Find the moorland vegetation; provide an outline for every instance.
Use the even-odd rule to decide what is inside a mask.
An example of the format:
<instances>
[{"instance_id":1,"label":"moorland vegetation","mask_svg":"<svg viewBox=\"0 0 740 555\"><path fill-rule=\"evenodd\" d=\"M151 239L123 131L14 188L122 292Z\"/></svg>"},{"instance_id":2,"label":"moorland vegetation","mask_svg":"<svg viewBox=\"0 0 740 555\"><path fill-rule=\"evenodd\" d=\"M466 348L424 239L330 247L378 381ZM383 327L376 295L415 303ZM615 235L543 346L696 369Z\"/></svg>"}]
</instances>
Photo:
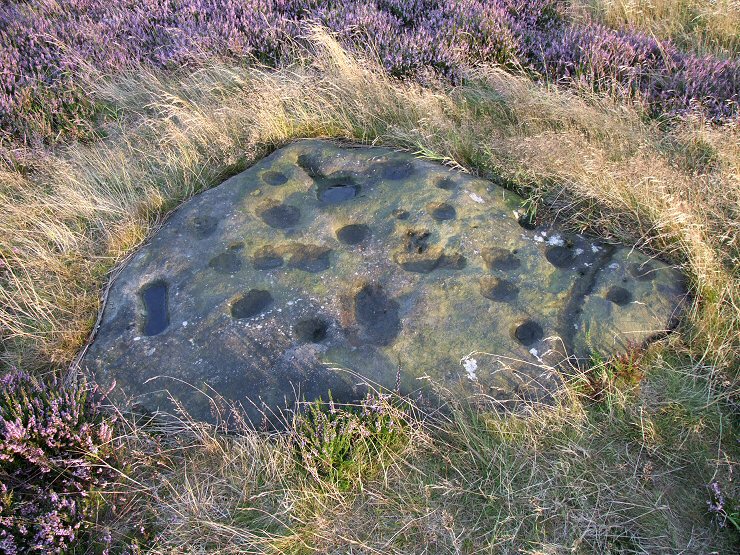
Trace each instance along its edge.
<instances>
[{"instance_id":1,"label":"moorland vegetation","mask_svg":"<svg viewBox=\"0 0 740 555\"><path fill-rule=\"evenodd\" d=\"M71 3L6 1L0 8L0 360L0 548L9 553L516 553L730 553L738 543L737 431L740 346L740 163L738 13L734 3L691 0L386 1L338 3L318 0L141 2L77 0ZM534 405L514 413L452 399L445 415L427 419L409 400L380 390L358 406L314 406L295 416L282 434L236 426L227 436L180 413L177 424L145 421L99 406L106 397L72 370L95 322L109 276L179 203L247 167L283 144L300 137L319 137L395 147L483 176L524 195L528 209L560 218L569 228L635 246L683 269L690 285L691 303L674 334L615 359L595 357L590 368L577 370L552 405Z\"/></svg>"}]
</instances>

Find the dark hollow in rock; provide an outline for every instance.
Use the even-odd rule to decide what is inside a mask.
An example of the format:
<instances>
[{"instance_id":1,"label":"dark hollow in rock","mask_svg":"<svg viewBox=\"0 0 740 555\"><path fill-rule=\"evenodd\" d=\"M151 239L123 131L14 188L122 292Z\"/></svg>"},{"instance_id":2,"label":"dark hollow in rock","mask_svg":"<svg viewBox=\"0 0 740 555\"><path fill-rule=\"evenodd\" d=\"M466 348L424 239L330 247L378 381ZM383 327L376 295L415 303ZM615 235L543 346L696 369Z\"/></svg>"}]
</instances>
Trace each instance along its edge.
<instances>
[{"instance_id":1,"label":"dark hollow in rock","mask_svg":"<svg viewBox=\"0 0 740 555\"><path fill-rule=\"evenodd\" d=\"M142 330L143 334L147 336L154 336L164 331L169 326L168 301L168 287L165 281L159 280L144 286L141 290L141 296L144 307L144 324Z\"/></svg>"},{"instance_id":2,"label":"dark hollow in rock","mask_svg":"<svg viewBox=\"0 0 740 555\"><path fill-rule=\"evenodd\" d=\"M655 279L655 270L653 266L648 263L641 264L635 263L631 263L628 268L629 274L639 281L651 281Z\"/></svg>"},{"instance_id":3,"label":"dark hollow in rock","mask_svg":"<svg viewBox=\"0 0 740 555\"><path fill-rule=\"evenodd\" d=\"M321 318L314 317L301 320L294 325L294 334L301 342L319 343L323 341L327 336L329 326L328 322Z\"/></svg>"},{"instance_id":4,"label":"dark hollow in rock","mask_svg":"<svg viewBox=\"0 0 740 555\"><path fill-rule=\"evenodd\" d=\"M283 173L278 171L271 171L266 172L262 174L262 180L269 185L274 186L279 186L285 184L288 180L287 176Z\"/></svg>"},{"instance_id":5,"label":"dark hollow in rock","mask_svg":"<svg viewBox=\"0 0 740 555\"><path fill-rule=\"evenodd\" d=\"M398 208L394 210L392 214L396 219L400 220L404 220L408 219L409 215L410 215L408 211L403 209Z\"/></svg>"},{"instance_id":6,"label":"dark hollow in rock","mask_svg":"<svg viewBox=\"0 0 740 555\"><path fill-rule=\"evenodd\" d=\"M554 266L558 268L564 268L570 266L574 260L572 251L566 247L562 246L553 246L547 248L545 254L547 260Z\"/></svg>"},{"instance_id":7,"label":"dark hollow in rock","mask_svg":"<svg viewBox=\"0 0 740 555\"><path fill-rule=\"evenodd\" d=\"M241 259L233 252L224 252L212 258L209 262L209 267L220 273L227 274L232 274L237 272L241 269L242 265Z\"/></svg>"},{"instance_id":8,"label":"dark hollow in rock","mask_svg":"<svg viewBox=\"0 0 740 555\"><path fill-rule=\"evenodd\" d=\"M445 253L443 247L430 247L428 241L431 234L428 230L407 229L404 234L404 241L401 250L393 254L393 260L406 271L418 273L428 273L436 269L446 268L459 270L464 268L467 262L464 256L458 253Z\"/></svg>"},{"instance_id":9,"label":"dark hollow in rock","mask_svg":"<svg viewBox=\"0 0 740 555\"><path fill-rule=\"evenodd\" d=\"M438 247L433 247L420 253L410 252L398 252L394 254L393 260L406 271L417 273L429 273L437 269L446 269L459 270L465 268L467 261L465 257L459 253L446 254L442 248Z\"/></svg>"},{"instance_id":10,"label":"dark hollow in rock","mask_svg":"<svg viewBox=\"0 0 740 555\"><path fill-rule=\"evenodd\" d=\"M455 208L451 205L446 203L429 203L426 208L434 220L439 221L451 220L456 218L456 212Z\"/></svg>"},{"instance_id":11,"label":"dark hollow in rock","mask_svg":"<svg viewBox=\"0 0 740 555\"><path fill-rule=\"evenodd\" d=\"M340 242L351 245L355 245L362 242L370 236L370 228L364 224L350 224L344 226L336 231L336 237Z\"/></svg>"},{"instance_id":12,"label":"dark hollow in rock","mask_svg":"<svg viewBox=\"0 0 740 555\"><path fill-rule=\"evenodd\" d=\"M620 306L624 306L632 302L632 293L628 290L622 287L617 286L613 286L609 288L606 294L606 299Z\"/></svg>"},{"instance_id":13,"label":"dark hollow in rock","mask_svg":"<svg viewBox=\"0 0 740 555\"><path fill-rule=\"evenodd\" d=\"M503 302L513 300L518 295L519 291L518 287L508 280L488 276L481 279L479 285L481 295L484 297L494 301Z\"/></svg>"},{"instance_id":14,"label":"dark hollow in rock","mask_svg":"<svg viewBox=\"0 0 740 555\"><path fill-rule=\"evenodd\" d=\"M537 228L537 224L535 223L535 219L533 215L529 214L520 214L517 219L518 224L523 228L527 230L533 230Z\"/></svg>"},{"instance_id":15,"label":"dark hollow in rock","mask_svg":"<svg viewBox=\"0 0 740 555\"><path fill-rule=\"evenodd\" d=\"M283 257L270 246L259 247L253 254L252 262L255 269L262 270L268 270L278 268L284 264Z\"/></svg>"},{"instance_id":16,"label":"dark hollow in rock","mask_svg":"<svg viewBox=\"0 0 740 555\"><path fill-rule=\"evenodd\" d=\"M273 200L262 203L258 208L258 216L269 226L278 229L284 229L292 227L298 224L300 220L300 211L297 207L280 203Z\"/></svg>"},{"instance_id":17,"label":"dark hollow in rock","mask_svg":"<svg viewBox=\"0 0 740 555\"><path fill-rule=\"evenodd\" d=\"M286 249L289 254L288 263L289 267L312 273L318 273L328 269L330 266L330 257L331 249L323 246L317 245L296 243L291 245Z\"/></svg>"},{"instance_id":18,"label":"dark hollow in rock","mask_svg":"<svg viewBox=\"0 0 740 555\"><path fill-rule=\"evenodd\" d=\"M459 253L448 254L444 253L442 259L438 267L439 268L443 268L456 270L460 270L466 267L467 263L466 259L463 255Z\"/></svg>"},{"instance_id":19,"label":"dark hollow in rock","mask_svg":"<svg viewBox=\"0 0 740 555\"><path fill-rule=\"evenodd\" d=\"M426 230L414 230L410 229L405 232L404 243L404 248L408 253L423 254L428 248L428 240L431 234Z\"/></svg>"},{"instance_id":20,"label":"dark hollow in rock","mask_svg":"<svg viewBox=\"0 0 740 555\"><path fill-rule=\"evenodd\" d=\"M317 191L317 198L322 202L326 204L334 204L347 201L356 197L360 191L360 187L351 176L345 177L334 177L323 180L318 184Z\"/></svg>"},{"instance_id":21,"label":"dark hollow in rock","mask_svg":"<svg viewBox=\"0 0 740 555\"><path fill-rule=\"evenodd\" d=\"M388 161L377 163L370 170L371 172L375 171L379 172L381 178L391 180L397 180L404 179L410 176L415 172L411 161L403 160L388 160Z\"/></svg>"},{"instance_id":22,"label":"dark hollow in rock","mask_svg":"<svg viewBox=\"0 0 740 555\"><path fill-rule=\"evenodd\" d=\"M391 344L400 332L401 326L398 302L388 297L380 286L376 284L366 284L360 288L354 297L354 315L356 321L369 340L374 344L382 346Z\"/></svg>"},{"instance_id":23,"label":"dark hollow in rock","mask_svg":"<svg viewBox=\"0 0 740 555\"><path fill-rule=\"evenodd\" d=\"M218 225L218 221L215 217L202 215L204 216L197 216L190 219L187 223L187 227L194 236L199 239L205 238L214 233Z\"/></svg>"},{"instance_id":24,"label":"dark hollow in rock","mask_svg":"<svg viewBox=\"0 0 740 555\"><path fill-rule=\"evenodd\" d=\"M227 249L234 251L238 251L244 248L244 242L240 241L238 241L232 243L228 245Z\"/></svg>"},{"instance_id":25,"label":"dark hollow in rock","mask_svg":"<svg viewBox=\"0 0 740 555\"><path fill-rule=\"evenodd\" d=\"M233 318L238 319L250 318L264 312L273 302L273 297L268 291L259 289L252 289L235 300L231 305L230 313Z\"/></svg>"},{"instance_id":26,"label":"dark hollow in rock","mask_svg":"<svg viewBox=\"0 0 740 555\"><path fill-rule=\"evenodd\" d=\"M440 264L443 256L442 249L436 248L421 254L402 252L394 254L393 260L406 271L417 273L429 273L437 268Z\"/></svg>"},{"instance_id":27,"label":"dark hollow in rock","mask_svg":"<svg viewBox=\"0 0 740 555\"><path fill-rule=\"evenodd\" d=\"M297 164L312 178L323 176L324 174L321 169L322 161L316 154L303 153L297 157Z\"/></svg>"},{"instance_id":28,"label":"dark hollow in rock","mask_svg":"<svg viewBox=\"0 0 740 555\"><path fill-rule=\"evenodd\" d=\"M514 251L512 251L498 247L488 247L481 250L481 255L488 270L494 270L509 271L517 269L521 266L521 262Z\"/></svg>"},{"instance_id":29,"label":"dark hollow in rock","mask_svg":"<svg viewBox=\"0 0 740 555\"><path fill-rule=\"evenodd\" d=\"M525 321L516 326L513 332L513 336L517 341L526 346L530 346L540 340L544 334L542 327L536 322L532 320L525 320Z\"/></svg>"},{"instance_id":30,"label":"dark hollow in rock","mask_svg":"<svg viewBox=\"0 0 740 555\"><path fill-rule=\"evenodd\" d=\"M435 185L436 187L447 191L452 190L456 187L456 183L452 178L448 177L444 177L436 180Z\"/></svg>"}]
</instances>

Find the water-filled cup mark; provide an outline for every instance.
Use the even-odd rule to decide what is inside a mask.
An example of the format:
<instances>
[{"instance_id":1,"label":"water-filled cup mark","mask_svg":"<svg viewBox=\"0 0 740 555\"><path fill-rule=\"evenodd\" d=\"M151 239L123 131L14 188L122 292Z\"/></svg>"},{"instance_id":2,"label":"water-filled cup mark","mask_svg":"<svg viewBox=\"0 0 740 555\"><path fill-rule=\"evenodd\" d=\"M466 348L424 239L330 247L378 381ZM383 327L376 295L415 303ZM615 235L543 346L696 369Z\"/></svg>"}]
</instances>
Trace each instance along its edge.
<instances>
[{"instance_id":1,"label":"water-filled cup mark","mask_svg":"<svg viewBox=\"0 0 740 555\"><path fill-rule=\"evenodd\" d=\"M166 282L162 280L157 280L146 285L142 288L140 293L144 307L144 323L142 329L143 334L147 336L152 336L157 335L162 332L169 326L168 297L168 286Z\"/></svg>"}]
</instances>

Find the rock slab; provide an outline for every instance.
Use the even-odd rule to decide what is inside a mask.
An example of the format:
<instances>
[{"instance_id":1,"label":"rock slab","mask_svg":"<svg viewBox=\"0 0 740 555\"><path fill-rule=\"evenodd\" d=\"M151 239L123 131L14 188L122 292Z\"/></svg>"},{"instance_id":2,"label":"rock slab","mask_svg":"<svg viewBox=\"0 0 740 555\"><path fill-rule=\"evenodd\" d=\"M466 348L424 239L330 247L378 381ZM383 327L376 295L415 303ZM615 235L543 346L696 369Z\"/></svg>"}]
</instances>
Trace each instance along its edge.
<instances>
[{"instance_id":1,"label":"rock slab","mask_svg":"<svg viewBox=\"0 0 740 555\"><path fill-rule=\"evenodd\" d=\"M171 411L176 401L196 419L217 422L213 399L220 398L242 406L253 424L292 405L296 399L332 398L348 402L363 396L369 384L408 393L442 388L458 394L483 395L502 400L548 398L560 383L551 368L588 360L595 352L606 358L669 330L686 298L685 282L678 271L635 250L560 231L552 225L534 225L522 214L522 198L485 180L387 149L341 147L326 141L306 140L285 146L247 170L183 204L147 244L137 252L112 284L97 335L81 364L103 385L117 384L113 395L148 411Z\"/></svg>"}]
</instances>

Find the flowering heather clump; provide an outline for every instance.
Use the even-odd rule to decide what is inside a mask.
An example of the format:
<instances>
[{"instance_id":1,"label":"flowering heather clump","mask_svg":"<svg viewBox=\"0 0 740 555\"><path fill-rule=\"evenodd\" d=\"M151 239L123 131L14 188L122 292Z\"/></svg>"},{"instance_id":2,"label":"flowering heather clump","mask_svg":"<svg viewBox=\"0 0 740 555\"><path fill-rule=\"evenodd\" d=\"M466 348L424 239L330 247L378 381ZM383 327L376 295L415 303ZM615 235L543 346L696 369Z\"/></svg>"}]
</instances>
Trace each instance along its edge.
<instances>
[{"instance_id":1,"label":"flowering heather clump","mask_svg":"<svg viewBox=\"0 0 740 555\"><path fill-rule=\"evenodd\" d=\"M76 82L86 63L104 71L117 71L137 62L167 68L193 64L214 56L276 63L284 54L285 39L302 35L305 21L315 21L336 32L346 47L360 51L372 46L392 75L417 77L430 70L455 81L467 67L482 62L519 66L563 84L584 84L596 90L639 97L653 114L680 115L695 109L718 121L737 118L740 93L740 61L695 56L637 31L617 31L592 23L578 23L566 19L563 0L346 0L179 0L165 3L158 0L72 0L62 3L34 0L19 2L11 0L0 5L0 134L27 141L34 135L76 126L93 108Z\"/></svg>"},{"instance_id":2,"label":"flowering heather clump","mask_svg":"<svg viewBox=\"0 0 740 555\"><path fill-rule=\"evenodd\" d=\"M88 392L83 385L64 385L58 379L39 380L21 371L14 369L0 378L0 552L10 555L25 553L64 553L84 535L93 510L93 493L115 479L115 473L108 464L113 459L112 428L97 412L97 408L88 398Z\"/></svg>"},{"instance_id":3,"label":"flowering heather clump","mask_svg":"<svg viewBox=\"0 0 740 555\"><path fill-rule=\"evenodd\" d=\"M559 30L541 35L539 50L531 49L527 53L529 65L557 82L584 84L597 91L607 90L611 87L618 87L630 94L638 94L646 100L653 115L664 113L681 115L697 108L716 120L728 120L738 115L738 101L740 97L740 62L736 60L722 60L708 56L701 58L681 51L668 42L659 42L653 37L633 32L617 31L594 24L587 26L570 25Z\"/></svg>"}]
</instances>

